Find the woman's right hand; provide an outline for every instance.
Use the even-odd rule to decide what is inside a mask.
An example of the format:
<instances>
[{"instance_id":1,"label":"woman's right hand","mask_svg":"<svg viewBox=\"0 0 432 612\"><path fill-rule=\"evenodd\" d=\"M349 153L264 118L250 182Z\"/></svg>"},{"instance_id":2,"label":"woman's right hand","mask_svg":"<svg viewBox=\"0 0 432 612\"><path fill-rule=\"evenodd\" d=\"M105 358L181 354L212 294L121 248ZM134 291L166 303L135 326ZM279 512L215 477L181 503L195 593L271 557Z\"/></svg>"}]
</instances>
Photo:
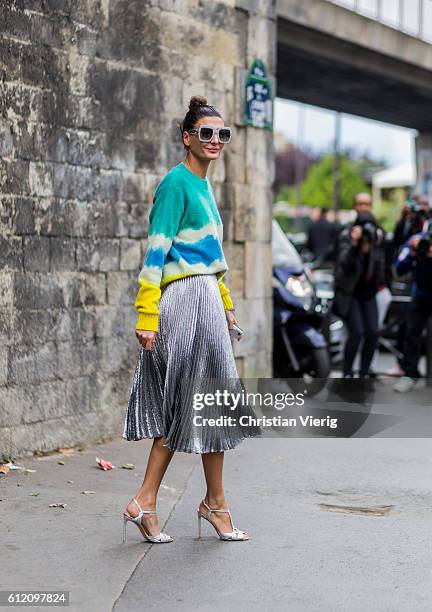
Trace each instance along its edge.
<instances>
[{"instance_id":1,"label":"woman's right hand","mask_svg":"<svg viewBox=\"0 0 432 612\"><path fill-rule=\"evenodd\" d=\"M156 339L156 333L158 332L147 330L136 330L136 336L139 342L146 351L151 351L154 343Z\"/></svg>"}]
</instances>

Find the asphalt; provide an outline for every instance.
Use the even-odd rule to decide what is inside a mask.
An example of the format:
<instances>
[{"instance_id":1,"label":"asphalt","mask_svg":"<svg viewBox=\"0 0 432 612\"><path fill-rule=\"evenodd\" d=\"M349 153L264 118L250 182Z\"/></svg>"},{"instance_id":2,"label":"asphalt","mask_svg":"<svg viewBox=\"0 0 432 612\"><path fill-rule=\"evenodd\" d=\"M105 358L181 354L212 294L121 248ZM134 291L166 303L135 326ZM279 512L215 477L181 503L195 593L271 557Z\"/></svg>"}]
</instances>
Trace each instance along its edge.
<instances>
[{"instance_id":1,"label":"asphalt","mask_svg":"<svg viewBox=\"0 0 432 612\"><path fill-rule=\"evenodd\" d=\"M235 524L252 535L248 542L220 542L211 526L205 523L202 540L197 540L196 508L205 488L199 456L178 454L174 457L161 490L159 509L162 527L176 539L172 544L154 545L145 542L135 525L128 525L128 540L122 545L122 510L141 482L150 442L127 442L122 439L78 451L70 456L55 455L18 462L36 473L13 473L0 479L0 523L2 562L0 589L64 589L70 592L70 610L116 612L149 610L168 611L270 610L355 612L361 610L413 612L431 609L432 585L430 580L432 511L431 448L430 439L388 438L270 438L246 440L236 450L226 452L225 485ZM106 473L96 467L95 456L111 460L116 467ZM137 469L125 470L120 467L125 462L134 463ZM66 508L48 508L54 502L67 503ZM94 490L94 494L81 494L82 490Z\"/></svg>"},{"instance_id":2,"label":"asphalt","mask_svg":"<svg viewBox=\"0 0 432 612\"><path fill-rule=\"evenodd\" d=\"M69 590L69 610L100 612L108 612L137 565L150 548L136 537L134 525L128 525L128 540L122 545L123 510L142 482L147 456L151 445L149 441L127 442L121 438L111 442L86 448L69 456L54 454L38 458L16 460L16 464L29 469L36 469L35 473L14 471L0 478L0 550L2 561L2 570L0 574L0 590ZM158 509L161 523L165 524L179 499L196 462L196 456L182 454L175 458L160 490ZM96 457L111 461L115 468L104 472L96 466ZM65 508L49 508L50 503L67 503ZM133 463L136 469L130 470L120 468L124 463ZM31 609L48 609L37 605ZM89 495L81 491L95 491ZM57 463L64 460L64 466Z\"/></svg>"}]
</instances>

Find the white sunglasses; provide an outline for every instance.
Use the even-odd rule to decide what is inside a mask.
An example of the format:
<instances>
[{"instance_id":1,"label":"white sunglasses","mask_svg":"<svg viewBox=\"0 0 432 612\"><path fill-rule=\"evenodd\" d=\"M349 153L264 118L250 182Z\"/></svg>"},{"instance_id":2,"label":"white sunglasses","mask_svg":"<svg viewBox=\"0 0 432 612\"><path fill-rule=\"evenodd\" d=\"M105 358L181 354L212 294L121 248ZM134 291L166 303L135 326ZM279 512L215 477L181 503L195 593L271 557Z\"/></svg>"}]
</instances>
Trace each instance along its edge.
<instances>
[{"instance_id":1,"label":"white sunglasses","mask_svg":"<svg viewBox=\"0 0 432 612\"><path fill-rule=\"evenodd\" d=\"M219 142L225 144L230 143L232 135L232 130L230 127L226 127L216 128L212 126L203 125L196 129L186 130L191 134L198 134L198 139L202 142L210 142L216 132Z\"/></svg>"}]
</instances>

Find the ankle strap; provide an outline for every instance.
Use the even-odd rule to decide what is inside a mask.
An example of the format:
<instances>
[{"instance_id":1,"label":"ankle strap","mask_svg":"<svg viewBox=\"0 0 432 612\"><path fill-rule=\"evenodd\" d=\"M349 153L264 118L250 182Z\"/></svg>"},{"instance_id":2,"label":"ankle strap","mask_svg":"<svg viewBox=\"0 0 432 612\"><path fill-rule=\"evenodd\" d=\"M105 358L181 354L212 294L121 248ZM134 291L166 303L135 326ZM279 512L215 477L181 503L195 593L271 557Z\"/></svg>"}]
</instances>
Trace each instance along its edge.
<instances>
[{"instance_id":1,"label":"ankle strap","mask_svg":"<svg viewBox=\"0 0 432 612\"><path fill-rule=\"evenodd\" d=\"M211 512L221 512L230 513L230 510L228 509L215 509L211 508L206 504L205 500L202 500L203 505Z\"/></svg>"},{"instance_id":2,"label":"ankle strap","mask_svg":"<svg viewBox=\"0 0 432 612\"><path fill-rule=\"evenodd\" d=\"M146 514L157 514L157 512L155 511L143 510L140 506L136 499L134 498L131 500L136 504L139 509L141 513Z\"/></svg>"}]
</instances>

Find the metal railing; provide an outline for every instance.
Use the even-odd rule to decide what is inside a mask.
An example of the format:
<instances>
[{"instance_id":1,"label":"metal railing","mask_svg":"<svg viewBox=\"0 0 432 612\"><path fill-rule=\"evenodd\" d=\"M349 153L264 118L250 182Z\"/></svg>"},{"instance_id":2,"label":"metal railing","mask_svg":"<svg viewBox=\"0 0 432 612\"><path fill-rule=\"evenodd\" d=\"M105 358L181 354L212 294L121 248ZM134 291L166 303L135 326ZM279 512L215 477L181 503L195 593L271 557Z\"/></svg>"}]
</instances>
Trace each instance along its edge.
<instances>
[{"instance_id":1,"label":"metal railing","mask_svg":"<svg viewBox=\"0 0 432 612\"><path fill-rule=\"evenodd\" d=\"M325 0L344 7L406 33L410 35L432 43L432 0Z\"/></svg>"}]
</instances>

